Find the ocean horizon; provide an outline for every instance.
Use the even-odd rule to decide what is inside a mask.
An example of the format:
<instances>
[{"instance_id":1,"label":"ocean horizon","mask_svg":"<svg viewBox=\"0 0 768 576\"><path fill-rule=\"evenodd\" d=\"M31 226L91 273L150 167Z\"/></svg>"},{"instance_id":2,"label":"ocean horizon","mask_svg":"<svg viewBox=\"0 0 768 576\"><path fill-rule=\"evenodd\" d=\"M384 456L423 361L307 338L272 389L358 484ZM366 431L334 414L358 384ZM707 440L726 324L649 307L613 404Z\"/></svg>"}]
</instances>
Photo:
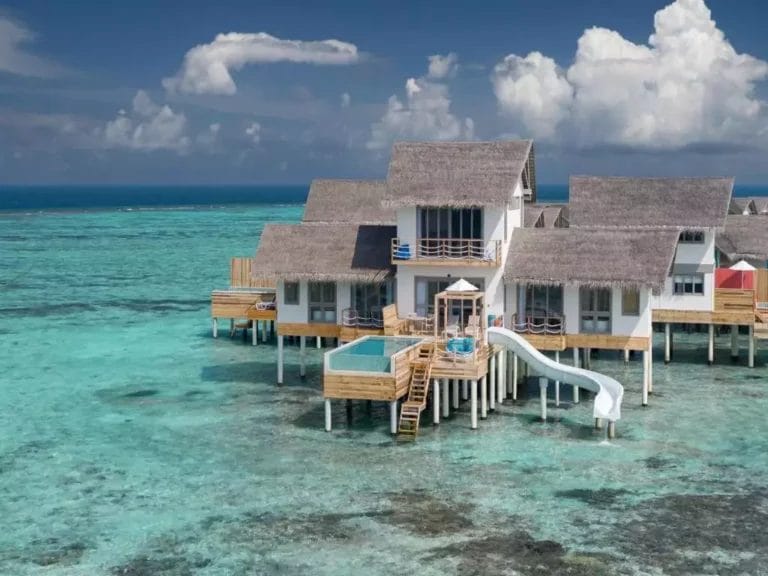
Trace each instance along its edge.
<instances>
[{"instance_id":1,"label":"ocean horizon","mask_svg":"<svg viewBox=\"0 0 768 576\"><path fill-rule=\"evenodd\" d=\"M0 212L51 212L93 210L207 208L240 205L271 204L304 204L309 190L309 185L261 185L142 185L138 186L90 185L0 186ZM537 190L538 202L566 202L568 198L568 184L539 184ZM768 196L768 184L762 185L737 185L734 189L734 196Z\"/></svg>"}]
</instances>

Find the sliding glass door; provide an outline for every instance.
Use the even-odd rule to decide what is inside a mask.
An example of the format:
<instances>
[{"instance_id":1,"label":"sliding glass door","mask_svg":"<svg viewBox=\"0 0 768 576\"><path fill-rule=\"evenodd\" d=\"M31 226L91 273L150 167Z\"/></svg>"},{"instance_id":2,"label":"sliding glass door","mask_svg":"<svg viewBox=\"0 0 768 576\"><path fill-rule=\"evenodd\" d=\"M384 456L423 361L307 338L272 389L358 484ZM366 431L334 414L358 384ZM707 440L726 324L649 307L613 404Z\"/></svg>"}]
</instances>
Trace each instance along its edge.
<instances>
[{"instance_id":1,"label":"sliding glass door","mask_svg":"<svg viewBox=\"0 0 768 576\"><path fill-rule=\"evenodd\" d=\"M611 289L607 288L580 288L580 320L581 332L586 333L611 333Z\"/></svg>"}]
</instances>

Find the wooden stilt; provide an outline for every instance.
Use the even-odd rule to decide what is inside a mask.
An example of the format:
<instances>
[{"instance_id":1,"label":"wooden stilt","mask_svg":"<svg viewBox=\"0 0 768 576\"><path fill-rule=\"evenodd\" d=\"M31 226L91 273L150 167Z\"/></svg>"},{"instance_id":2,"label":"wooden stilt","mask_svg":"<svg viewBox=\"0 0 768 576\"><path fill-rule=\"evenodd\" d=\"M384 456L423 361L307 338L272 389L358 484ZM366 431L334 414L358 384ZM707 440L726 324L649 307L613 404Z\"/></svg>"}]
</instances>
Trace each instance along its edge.
<instances>
[{"instance_id":1,"label":"wooden stilt","mask_svg":"<svg viewBox=\"0 0 768 576\"><path fill-rule=\"evenodd\" d=\"M559 408L560 400L560 381L556 379L555 384L555 406ZM555 350L555 361L559 363L560 361L560 352Z\"/></svg>"},{"instance_id":2,"label":"wooden stilt","mask_svg":"<svg viewBox=\"0 0 768 576\"><path fill-rule=\"evenodd\" d=\"M671 325L668 321L665 325L665 337L664 341L665 345L664 354L664 360L665 364L669 363L671 359Z\"/></svg>"},{"instance_id":3,"label":"wooden stilt","mask_svg":"<svg viewBox=\"0 0 768 576\"><path fill-rule=\"evenodd\" d=\"M325 430L330 433L332 429L332 416L331 399L327 398L326 397L325 402Z\"/></svg>"},{"instance_id":4,"label":"wooden stilt","mask_svg":"<svg viewBox=\"0 0 768 576\"><path fill-rule=\"evenodd\" d=\"M442 413L443 417L445 418L449 417L450 406L449 401L449 383L448 379L442 379L442 399L441 397Z\"/></svg>"},{"instance_id":5,"label":"wooden stilt","mask_svg":"<svg viewBox=\"0 0 768 576\"><path fill-rule=\"evenodd\" d=\"M748 367L754 368L755 364L755 348L754 325L750 324L748 328L748 335L749 339L748 344Z\"/></svg>"},{"instance_id":6,"label":"wooden stilt","mask_svg":"<svg viewBox=\"0 0 768 576\"><path fill-rule=\"evenodd\" d=\"M738 360L739 354L739 342L738 338L739 334L739 325L731 325L731 357L732 361Z\"/></svg>"},{"instance_id":7,"label":"wooden stilt","mask_svg":"<svg viewBox=\"0 0 768 576\"><path fill-rule=\"evenodd\" d=\"M478 382L475 378L471 382L470 390L471 396L470 406L471 420L471 429L476 430L478 427L478 393L477 395Z\"/></svg>"},{"instance_id":8,"label":"wooden stilt","mask_svg":"<svg viewBox=\"0 0 768 576\"><path fill-rule=\"evenodd\" d=\"M433 381L432 396L433 404L432 408L433 416L433 425L439 425L440 421L440 392L439 379L435 378Z\"/></svg>"},{"instance_id":9,"label":"wooden stilt","mask_svg":"<svg viewBox=\"0 0 768 576\"><path fill-rule=\"evenodd\" d=\"M212 334L213 338L217 338L218 336L218 320L215 316L213 319L212 317Z\"/></svg>"},{"instance_id":10,"label":"wooden stilt","mask_svg":"<svg viewBox=\"0 0 768 576\"><path fill-rule=\"evenodd\" d=\"M647 407L648 403L648 395L649 373L649 354L648 350L643 350L643 371L642 394L642 405Z\"/></svg>"},{"instance_id":11,"label":"wooden stilt","mask_svg":"<svg viewBox=\"0 0 768 576\"><path fill-rule=\"evenodd\" d=\"M391 402L390 403L390 432L393 436L397 434L398 414L398 401L396 400Z\"/></svg>"},{"instance_id":12,"label":"wooden stilt","mask_svg":"<svg viewBox=\"0 0 768 576\"><path fill-rule=\"evenodd\" d=\"M270 323L269 321L262 321L261 326L262 340L265 344L268 340L269 334L268 335L268 330Z\"/></svg>"},{"instance_id":13,"label":"wooden stilt","mask_svg":"<svg viewBox=\"0 0 768 576\"><path fill-rule=\"evenodd\" d=\"M258 320L252 320L251 323L251 329L252 345L255 346L258 344Z\"/></svg>"},{"instance_id":14,"label":"wooden stilt","mask_svg":"<svg viewBox=\"0 0 768 576\"><path fill-rule=\"evenodd\" d=\"M573 403L577 405L580 401L579 392L579 387L574 385L572 388L573 398ZM579 348L573 348L573 356L574 366L578 368L580 367L579 356Z\"/></svg>"},{"instance_id":15,"label":"wooden stilt","mask_svg":"<svg viewBox=\"0 0 768 576\"><path fill-rule=\"evenodd\" d=\"M517 354L513 352L513 358L512 363L513 367L512 388L512 398L513 402L517 401L518 393L519 367L519 360Z\"/></svg>"},{"instance_id":16,"label":"wooden stilt","mask_svg":"<svg viewBox=\"0 0 768 576\"><path fill-rule=\"evenodd\" d=\"M505 356L505 363L504 361L506 373L505 377L506 387L506 392L507 398L511 398L512 394L513 380L514 376L513 361L513 353L509 351L504 352Z\"/></svg>"},{"instance_id":17,"label":"wooden stilt","mask_svg":"<svg viewBox=\"0 0 768 576\"><path fill-rule=\"evenodd\" d=\"M490 402L489 409L494 412L495 409L495 405L497 394L496 387L497 383L496 364L496 356L493 352L490 357L489 380L489 398Z\"/></svg>"},{"instance_id":18,"label":"wooden stilt","mask_svg":"<svg viewBox=\"0 0 768 576\"><path fill-rule=\"evenodd\" d=\"M278 350L277 382L279 384L283 384L284 358L284 336L280 335L277 340Z\"/></svg>"},{"instance_id":19,"label":"wooden stilt","mask_svg":"<svg viewBox=\"0 0 768 576\"><path fill-rule=\"evenodd\" d=\"M306 348L306 337L301 335L300 340L300 377L306 377L306 362L305 358Z\"/></svg>"},{"instance_id":20,"label":"wooden stilt","mask_svg":"<svg viewBox=\"0 0 768 576\"><path fill-rule=\"evenodd\" d=\"M480 388L481 400L480 415L481 419L487 419L488 403L488 395L487 376L483 376L480 381Z\"/></svg>"},{"instance_id":21,"label":"wooden stilt","mask_svg":"<svg viewBox=\"0 0 768 576\"><path fill-rule=\"evenodd\" d=\"M630 353L629 349L624 349L623 352L624 363L627 364L629 363L630 357Z\"/></svg>"},{"instance_id":22,"label":"wooden stilt","mask_svg":"<svg viewBox=\"0 0 768 576\"><path fill-rule=\"evenodd\" d=\"M539 380L540 395L541 415L542 422L547 422L547 395L548 379L545 377L540 377Z\"/></svg>"},{"instance_id":23,"label":"wooden stilt","mask_svg":"<svg viewBox=\"0 0 768 576\"><path fill-rule=\"evenodd\" d=\"M652 337L649 341L648 356L648 393L653 395L653 388L654 390L653 381L653 344Z\"/></svg>"},{"instance_id":24,"label":"wooden stilt","mask_svg":"<svg viewBox=\"0 0 768 576\"><path fill-rule=\"evenodd\" d=\"M714 363L714 325L709 323L708 328L708 364L711 365Z\"/></svg>"},{"instance_id":25,"label":"wooden stilt","mask_svg":"<svg viewBox=\"0 0 768 576\"><path fill-rule=\"evenodd\" d=\"M463 401L467 401L469 398L469 384L468 380L462 378L461 383L461 396Z\"/></svg>"},{"instance_id":26,"label":"wooden stilt","mask_svg":"<svg viewBox=\"0 0 768 576\"><path fill-rule=\"evenodd\" d=\"M316 338L316 347L317 349L321 349L322 345L321 338L322 337L318 336Z\"/></svg>"},{"instance_id":27,"label":"wooden stilt","mask_svg":"<svg viewBox=\"0 0 768 576\"><path fill-rule=\"evenodd\" d=\"M452 405L454 410L459 408L459 379L451 379L452 393Z\"/></svg>"}]
</instances>

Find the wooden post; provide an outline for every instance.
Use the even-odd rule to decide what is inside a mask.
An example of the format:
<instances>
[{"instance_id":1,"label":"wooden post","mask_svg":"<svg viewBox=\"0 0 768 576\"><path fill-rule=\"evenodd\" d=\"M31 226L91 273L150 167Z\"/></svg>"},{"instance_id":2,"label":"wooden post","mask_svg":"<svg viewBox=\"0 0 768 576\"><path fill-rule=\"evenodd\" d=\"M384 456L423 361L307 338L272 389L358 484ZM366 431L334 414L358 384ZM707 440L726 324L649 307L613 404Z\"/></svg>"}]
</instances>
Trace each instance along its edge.
<instances>
[{"instance_id":1,"label":"wooden post","mask_svg":"<svg viewBox=\"0 0 768 576\"><path fill-rule=\"evenodd\" d=\"M481 419L487 419L488 402L487 395L488 397L487 382L487 376L483 376L480 381L481 402L480 415Z\"/></svg>"},{"instance_id":2,"label":"wooden post","mask_svg":"<svg viewBox=\"0 0 768 576\"><path fill-rule=\"evenodd\" d=\"M627 364L629 363L630 357L630 350L628 349L624 349L623 352L624 363Z\"/></svg>"},{"instance_id":3,"label":"wooden post","mask_svg":"<svg viewBox=\"0 0 768 576\"><path fill-rule=\"evenodd\" d=\"M468 380L462 378L461 383L461 396L463 401L467 401L469 398L469 392L468 388L469 388L468 384L469 384Z\"/></svg>"},{"instance_id":4,"label":"wooden post","mask_svg":"<svg viewBox=\"0 0 768 576\"><path fill-rule=\"evenodd\" d=\"M556 379L555 384L555 406L559 408L560 400L560 381ZM559 363L560 361L560 352L555 350L555 361Z\"/></svg>"},{"instance_id":5,"label":"wooden post","mask_svg":"<svg viewBox=\"0 0 768 576\"><path fill-rule=\"evenodd\" d=\"M512 390L512 398L513 402L517 402L518 392L519 368L519 360L517 354L513 352L513 359L512 363L513 367Z\"/></svg>"},{"instance_id":6,"label":"wooden post","mask_svg":"<svg viewBox=\"0 0 768 576\"><path fill-rule=\"evenodd\" d=\"M498 369L497 378L497 402L499 405L503 404L504 399L506 395L505 386L505 378L504 357L506 353L505 351L500 351L497 356L497 371Z\"/></svg>"},{"instance_id":7,"label":"wooden post","mask_svg":"<svg viewBox=\"0 0 768 576\"><path fill-rule=\"evenodd\" d=\"M642 394L642 405L647 407L648 403L649 371L649 354L648 350L643 350L643 371Z\"/></svg>"},{"instance_id":8,"label":"wooden post","mask_svg":"<svg viewBox=\"0 0 768 576\"><path fill-rule=\"evenodd\" d=\"M509 399L512 395L513 380L514 376L513 363L513 353L509 351L505 351L505 365L506 373L505 377L506 385L506 394Z\"/></svg>"},{"instance_id":9,"label":"wooden post","mask_svg":"<svg viewBox=\"0 0 768 576\"><path fill-rule=\"evenodd\" d=\"M488 373L489 401L489 407L490 411L495 411L495 402L497 394L496 391L496 359L495 354L492 353L490 357L490 365Z\"/></svg>"},{"instance_id":10,"label":"wooden post","mask_svg":"<svg viewBox=\"0 0 768 576\"><path fill-rule=\"evenodd\" d=\"M325 402L325 430L330 433L332 429L332 422L331 403L331 399L326 398L324 404Z\"/></svg>"},{"instance_id":11,"label":"wooden post","mask_svg":"<svg viewBox=\"0 0 768 576\"><path fill-rule=\"evenodd\" d=\"M277 340L278 350L277 382L279 384L283 384L284 356L284 336L279 335Z\"/></svg>"},{"instance_id":12,"label":"wooden post","mask_svg":"<svg viewBox=\"0 0 768 576\"><path fill-rule=\"evenodd\" d=\"M471 420L471 429L474 430L478 428L478 402L477 393L478 383L476 379L471 380L471 400L470 404Z\"/></svg>"},{"instance_id":13,"label":"wooden post","mask_svg":"<svg viewBox=\"0 0 768 576\"><path fill-rule=\"evenodd\" d=\"M301 335L300 340L300 377L306 377L306 364L305 360L306 344L306 337Z\"/></svg>"},{"instance_id":14,"label":"wooden post","mask_svg":"<svg viewBox=\"0 0 768 576\"><path fill-rule=\"evenodd\" d=\"M748 335L749 339L748 346L748 367L754 368L755 362L755 346L754 327L753 323L748 326Z\"/></svg>"},{"instance_id":15,"label":"wooden post","mask_svg":"<svg viewBox=\"0 0 768 576\"><path fill-rule=\"evenodd\" d=\"M738 339L739 333L739 325L731 325L731 357L732 361L737 361L739 356L739 343Z\"/></svg>"},{"instance_id":16,"label":"wooden post","mask_svg":"<svg viewBox=\"0 0 768 576\"><path fill-rule=\"evenodd\" d=\"M653 341L651 336L648 343L648 393L653 395Z\"/></svg>"},{"instance_id":17,"label":"wooden post","mask_svg":"<svg viewBox=\"0 0 768 576\"><path fill-rule=\"evenodd\" d=\"M448 379L442 379L442 396L441 400L442 408L442 414L445 418L449 417L450 404L449 403L449 386Z\"/></svg>"},{"instance_id":18,"label":"wooden post","mask_svg":"<svg viewBox=\"0 0 768 576\"><path fill-rule=\"evenodd\" d=\"M217 338L218 336L218 320L215 316L213 319L212 317L212 334L213 338Z\"/></svg>"},{"instance_id":19,"label":"wooden post","mask_svg":"<svg viewBox=\"0 0 768 576\"><path fill-rule=\"evenodd\" d=\"M573 398L572 400L574 404L578 404L580 401L579 394L579 390L578 386L574 385L572 387ZM574 366L578 368L580 367L579 356L579 349L574 347L573 352L573 356Z\"/></svg>"},{"instance_id":20,"label":"wooden post","mask_svg":"<svg viewBox=\"0 0 768 576\"><path fill-rule=\"evenodd\" d=\"M614 439L615 437L615 426L616 422L614 421L609 421L608 428L608 438L610 439Z\"/></svg>"},{"instance_id":21,"label":"wooden post","mask_svg":"<svg viewBox=\"0 0 768 576\"><path fill-rule=\"evenodd\" d=\"M459 408L459 383L458 379L451 379L452 393L452 405L455 410Z\"/></svg>"},{"instance_id":22,"label":"wooden post","mask_svg":"<svg viewBox=\"0 0 768 576\"><path fill-rule=\"evenodd\" d=\"M540 377L539 380L540 393L541 415L542 422L547 422L547 395L548 379L545 377Z\"/></svg>"},{"instance_id":23,"label":"wooden post","mask_svg":"<svg viewBox=\"0 0 768 576\"><path fill-rule=\"evenodd\" d=\"M230 333L230 338L234 336L235 328L235 319L230 319L230 328L229 335Z\"/></svg>"},{"instance_id":24,"label":"wooden post","mask_svg":"<svg viewBox=\"0 0 768 576\"><path fill-rule=\"evenodd\" d=\"M398 417L398 402L399 401L395 400L390 403L390 431L392 435L397 435Z\"/></svg>"},{"instance_id":25,"label":"wooden post","mask_svg":"<svg viewBox=\"0 0 768 576\"><path fill-rule=\"evenodd\" d=\"M317 349L321 349L322 344L320 335L319 337L318 335L316 338L316 345Z\"/></svg>"},{"instance_id":26,"label":"wooden post","mask_svg":"<svg viewBox=\"0 0 768 576\"><path fill-rule=\"evenodd\" d=\"M714 363L714 324L708 324L708 364L711 365Z\"/></svg>"},{"instance_id":27,"label":"wooden post","mask_svg":"<svg viewBox=\"0 0 768 576\"><path fill-rule=\"evenodd\" d=\"M251 327L252 345L255 346L258 344L258 320L252 320L251 323Z\"/></svg>"},{"instance_id":28,"label":"wooden post","mask_svg":"<svg viewBox=\"0 0 768 576\"><path fill-rule=\"evenodd\" d=\"M267 321L262 321L262 342L265 343L268 341L268 328L271 322Z\"/></svg>"},{"instance_id":29,"label":"wooden post","mask_svg":"<svg viewBox=\"0 0 768 576\"><path fill-rule=\"evenodd\" d=\"M599 429L598 430L602 429L603 425L602 420L601 418L595 418L595 429Z\"/></svg>"},{"instance_id":30,"label":"wooden post","mask_svg":"<svg viewBox=\"0 0 768 576\"><path fill-rule=\"evenodd\" d=\"M665 344L664 359L665 365L669 363L671 359L671 325L668 321L665 325L665 336L664 342Z\"/></svg>"},{"instance_id":31,"label":"wooden post","mask_svg":"<svg viewBox=\"0 0 768 576\"><path fill-rule=\"evenodd\" d=\"M435 378L433 381L433 386L432 390L433 398L433 425L439 425L440 421L440 392L439 379Z\"/></svg>"}]
</instances>

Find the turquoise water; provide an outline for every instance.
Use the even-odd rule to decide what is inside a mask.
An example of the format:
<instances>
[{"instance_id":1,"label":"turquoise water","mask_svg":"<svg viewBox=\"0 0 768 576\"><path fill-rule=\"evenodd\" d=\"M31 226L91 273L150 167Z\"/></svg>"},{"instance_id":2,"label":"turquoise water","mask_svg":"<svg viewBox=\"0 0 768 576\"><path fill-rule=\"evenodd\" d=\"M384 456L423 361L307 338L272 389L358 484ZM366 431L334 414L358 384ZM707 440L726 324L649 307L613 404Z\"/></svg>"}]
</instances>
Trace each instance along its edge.
<instances>
[{"instance_id":1,"label":"turquoise water","mask_svg":"<svg viewBox=\"0 0 768 576\"><path fill-rule=\"evenodd\" d=\"M391 357L398 352L421 342L422 338L407 338L371 336L331 353L328 358L329 368L333 370L374 372L383 373L391 371Z\"/></svg>"},{"instance_id":2,"label":"turquoise water","mask_svg":"<svg viewBox=\"0 0 768 576\"><path fill-rule=\"evenodd\" d=\"M208 290L226 285L228 257L251 254L264 221L300 218L300 207L263 206L230 209L62 214L0 218L0 574L7 575L348 575L435 574L683 574L756 575L768 573L768 353L761 347L756 369L729 363L729 336L717 337L717 365L707 367L705 335L677 335L675 361L664 367L656 345L655 392L648 408L640 408L640 361L624 366L613 353L594 358L593 367L622 381L627 389L617 439L609 443L591 427L591 403L550 405L551 423L539 424L536 382L518 404L506 403L471 433L466 405L436 428L424 426L416 443L398 446L389 437L386 405L355 403L350 412L334 409L333 434L323 432L322 351L310 347L307 379L299 378L299 347L286 347L286 385L276 387L275 345L250 346L239 339L209 337Z\"/></svg>"}]
</instances>

